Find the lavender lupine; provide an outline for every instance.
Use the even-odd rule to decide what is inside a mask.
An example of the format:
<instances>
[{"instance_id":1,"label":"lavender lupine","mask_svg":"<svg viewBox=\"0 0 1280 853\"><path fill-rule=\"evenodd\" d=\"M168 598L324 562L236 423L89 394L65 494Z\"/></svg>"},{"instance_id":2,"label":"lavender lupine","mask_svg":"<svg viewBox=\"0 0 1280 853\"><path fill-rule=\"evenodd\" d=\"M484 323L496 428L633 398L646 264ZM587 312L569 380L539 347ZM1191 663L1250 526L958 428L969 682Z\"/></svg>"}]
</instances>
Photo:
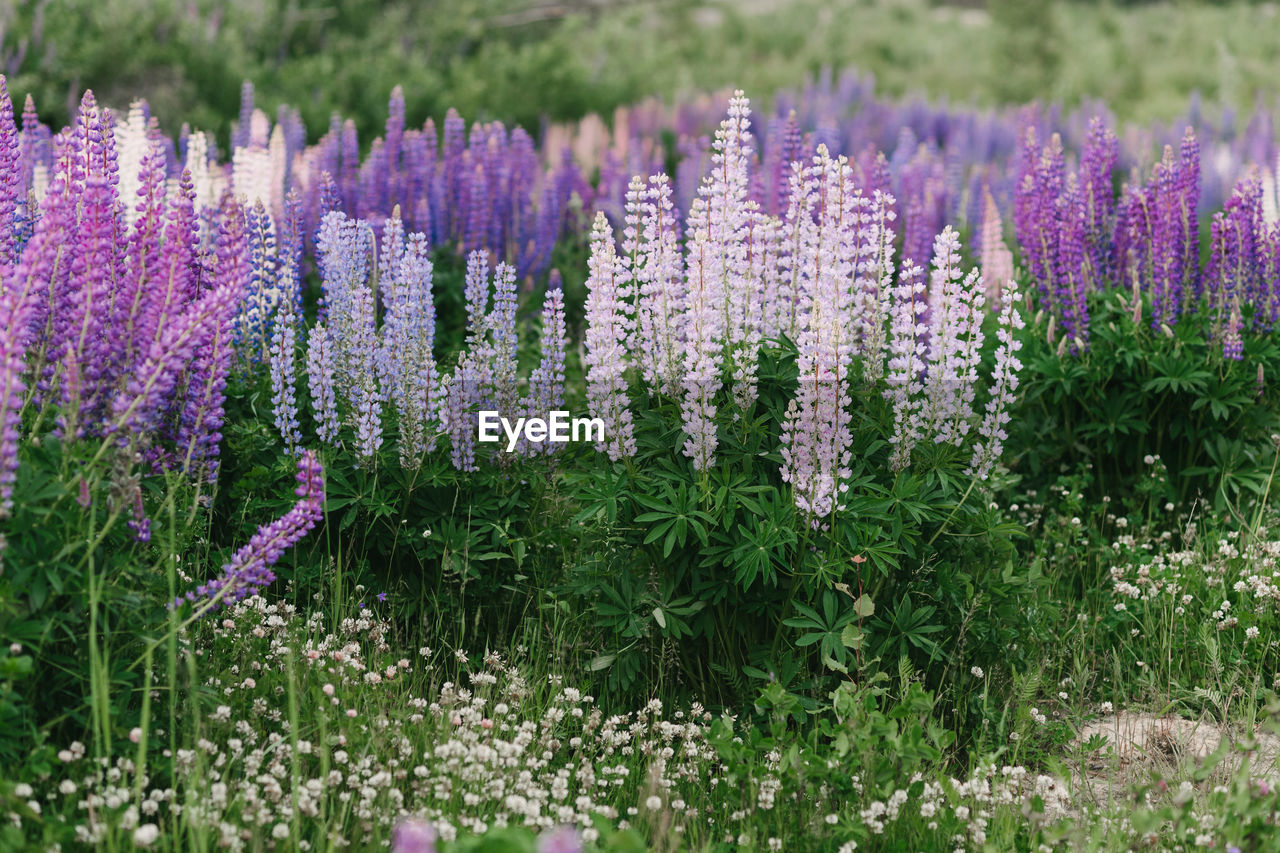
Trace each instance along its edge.
<instances>
[{"instance_id":1,"label":"lavender lupine","mask_svg":"<svg viewBox=\"0 0 1280 853\"><path fill-rule=\"evenodd\" d=\"M415 232L406 241L404 251L396 266L396 283L387 306L383 334L383 347L388 352L389 373L387 391L398 415L400 460L403 467L417 468L423 454L433 449L440 429L442 398L441 378L432 352L435 330L435 312L431 294L433 272L425 235Z\"/></svg>"},{"instance_id":2,"label":"lavender lupine","mask_svg":"<svg viewBox=\"0 0 1280 853\"><path fill-rule=\"evenodd\" d=\"M721 386L721 363L733 319L745 315L750 287L744 238L748 219L748 165L751 149L748 101L740 90L731 98L728 116L717 132L712 148L712 169L691 208L689 226L692 230L686 256L686 290L682 324L685 340L682 416L686 437L683 453L693 461L695 470L706 471L714 465L717 443L715 398Z\"/></svg>"},{"instance_id":3,"label":"lavender lupine","mask_svg":"<svg viewBox=\"0 0 1280 853\"><path fill-rule=\"evenodd\" d=\"M514 267L504 262L498 264L494 272L494 292L492 312L488 324L492 338L492 371L497 408L505 417L515 413L517 396L517 361L518 339L516 324L517 298L517 286Z\"/></svg>"},{"instance_id":4,"label":"lavender lupine","mask_svg":"<svg viewBox=\"0 0 1280 853\"><path fill-rule=\"evenodd\" d=\"M857 277L855 282L854 321L858 336L857 351L863 358L863 380L873 382L882 377L885 363L886 327L891 286L896 272L893 259L895 235L893 225L896 216L894 197L878 189L869 196L863 196L857 221L858 252Z\"/></svg>"},{"instance_id":5,"label":"lavender lupine","mask_svg":"<svg viewBox=\"0 0 1280 853\"><path fill-rule=\"evenodd\" d=\"M949 226L935 239L934 258L929 291L929 343L927 371L925 381L924 430L938 443L950 443L960 447L970 427L983 334L981 330L982 308L985 301L980 273L976 269L965 275L960 268L960 243L955 231Z\"/></svg>"},{"instance_id":6,"label":"lavender lupine","mask_svg":"<svg viewBox=\"0 0 1280 853\"><path fill-rule=\"evenodd\" d=\"M307 348L307 365L308 385L318 437L322 443L335 444L340 429L334 380L333 354L327 329L323 323L317 323L309 334Z\"/></svg>"},{"instance_id":7,"label":"lavender lupine","mask_svg":"<svg viewBox=\"0 0 1280 853\"><path fill-rule=\"evenodd\" d=\"M1005 284L996 333L998 344L995 354L991 391L978 432L979 439L975 444L968 471L969 475L985 480L1002 453L1003 443L1007 438L1004 427L1010 420L1010 410L1015 401L1022 364L1016 355L1023 345L1015 330L1025 327L1018 307L1017 283L1010 278Z\"/></svg>"},{"instance_id":8,"label":"lavender lupine","mask_svg":"<svg viewBox=\"0 0 1280 853\"><path fill-rule=\"evenodd\" d=\"M1211 251L1204 277L1204 287L1214 319L1216 336L1223 341L1225 351L1236 353L1243 305L1254 306L1254 329L1270 330L1268 322L1271 283L1266 280L1268 244L1267 229L1263 223L1260 182L1254 178L1239 182L1222 211L1215 214L1211 226ZM1232 336L1229 341L1227 333L1230 328Z\"/></svg>"},{"instance_id":9,"label":"lavender lupine","mask_svg":"<svg viewBox=\"0 0 1280 853\"><path fill-rule=\"evenodd\" d=\"M850 375L859 335L854 316L855 284L859 248L857 223L867 200L853 189L852 170L846 158L832 159L825 145L819 145L806 182L792 184L803 191L816 182L816 221L805 221L814 235L803 243L812 250L799 262L804 280L804 324L797 338L799 379L796 395L788 405L781 432L782 479L792 485L795 503L815 528L828 524L832 514L844 508L843 495L847 490L852 454Z\"/></svg>"},{"instance_id":10,"label":"lavender lupine","mask_svg":"<svg viewBox=\"0 0 1280 853\"><path fill-rule=\"evenodd\" d=\"M924 438L923 379L927 357L926 336L929 326L921 320L928 307L924 294L923 271L918 265L908 263L901 271L893 292L890 309L891 322L887 379L889 387L884 390L884 397L892 402L895 428L889 439L892 446L890 468L899 472L909 466L913 449Z\"/></svg>"},{"instance_id":11,"label":"lavender lupine","mask_svg":"<svg viewBox=\"0 0 1280 853\"><path fill-rule=\"evenodd\" d=\"M296 398L295 333L293 316L283 305L275 315L269 353L269 369L272 388L272 402L274 423L289 453L295 455L299 452L301 439Z\"/></svg>"},{"instance_id":12,"label":"lavender lupine","mask_svg":"<svg viewBox=\"0 0 1280 853\"><path fill-rule=\"evenodd\" d=\"M596 450L607 453L613 461L634 455L636 449L628 397L628 387L625 375L629 362L626 344L632 323L628 313L629 285L624 261L616 253L612 231L603 213L597 213L591 236L590 273L587 282L585 356L587 391L590 413L604 423L604 436L596 441Z\"/></svg>"},{"instance_id":13,"label":"lavender lupine","mask_svg":"<svg viewBox=\"0 0 1280 853\"><path fill-rule=\"evenodd\" d=\"M259 592L275 580L275 575L271 568L285 551L301 540L322 519L325 493L322 467L313 451L303 451L298 461L297 486L295 493L299 499L295 506L277 520L260 527L247 544L240 548L222 568L222 575L197 587L175 603L192 602L202 612L215 605L229 606Z\"/></svg>"},{"instance_id":14,"label":"lavender lupine","mask_svg":"<svg viewBox=\"0 0 1280 853\"><path fill-rule=\"evenodd\" d=\"M542 312L541 357L539 365L531 373L529 379L529 392L526 402L526 417L548 418L551 411L560 410L564 404L565 372L566 351L568 343L565 323L563 291L560 285L558 271L553 271L552 280L546 293ZM552 442L531 443L522 438L522 449L527 454L553 453L561 446Z\"/></svg>"},{"instance_id":15,"label":"lavender lupine","mask_svg":"<svg viewBox=\"0 0 1280 853\"><path fill-rule=\"evenodd\" d=\"M679 246L678 219L672 203L670 182L665 174L649 177L647 184L636 188L639 213L638 255L632 270L636 285L634 334L630 349L637 360L645 385L651 390L673 395L678 391L681 368L679 310L683 295L683 272Z\"/></svg>"}]
</instances>

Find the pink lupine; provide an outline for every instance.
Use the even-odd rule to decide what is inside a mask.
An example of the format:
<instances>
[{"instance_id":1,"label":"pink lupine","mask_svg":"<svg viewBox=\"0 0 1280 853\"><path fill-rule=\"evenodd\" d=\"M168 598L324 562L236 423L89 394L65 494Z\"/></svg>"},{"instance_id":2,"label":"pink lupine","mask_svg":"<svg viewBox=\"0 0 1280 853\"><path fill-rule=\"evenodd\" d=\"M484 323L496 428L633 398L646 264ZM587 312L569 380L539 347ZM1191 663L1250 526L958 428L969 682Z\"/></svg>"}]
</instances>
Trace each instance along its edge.
<instances>
[{"instance_id":1,"label":"pink lupine","mask_svg":"<svg viewBox=\"0 0 1280 853\"><path fill-rule=\"evenodd\" d=\"M987 288L986 293L988 303L993 307L1003 305L1002 291L1006 283L1012 279L1014 272L1014 258L1003 238L1003 223L998 209L988 187L983 186L983 211L979 252L980 269Z\"/></svg>"}]
</instances>

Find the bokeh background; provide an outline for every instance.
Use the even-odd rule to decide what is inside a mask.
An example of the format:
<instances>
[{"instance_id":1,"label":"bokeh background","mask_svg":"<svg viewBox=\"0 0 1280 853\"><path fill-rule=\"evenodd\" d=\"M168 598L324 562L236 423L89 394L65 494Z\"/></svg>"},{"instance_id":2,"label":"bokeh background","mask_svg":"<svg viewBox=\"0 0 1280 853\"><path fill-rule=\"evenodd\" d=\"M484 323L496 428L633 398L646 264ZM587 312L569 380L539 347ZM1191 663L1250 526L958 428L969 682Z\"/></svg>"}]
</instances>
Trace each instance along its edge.
<instances>
[{"instance_id":1,"label":"bokeh background","mask_svg":"<svg viewBox=\"0 0 1280 853\"><path fill-rule=\"evenodd\" d=\"M1193 92L1205 103L1250 112L1258 98L1273 99L1280 83L1280 16L1274 3L1161 3L896 0L336 0L0 0L0 66L17 101L30 92L46 123L64 125L85 86L93 88L100 101L118 108L145 97L164 128L174 134L182 120L225 141L238 111L242 80L254 82L257 104L271 112L282 103L300 110L313 140L324 132L334 111L354 120L366 141L382 130L390 88L403 84L410 125L455 107L468 119L497 119L535 129L546 120L568 120L654 95L667 99L731 86L744 88L761 105L780 88L797 87L821 74L853 68L874 76L878 92L985 105L1023 101L1106 102L1119 119L1170 120L1186 112Z\"/></svg>"}]
</instances>

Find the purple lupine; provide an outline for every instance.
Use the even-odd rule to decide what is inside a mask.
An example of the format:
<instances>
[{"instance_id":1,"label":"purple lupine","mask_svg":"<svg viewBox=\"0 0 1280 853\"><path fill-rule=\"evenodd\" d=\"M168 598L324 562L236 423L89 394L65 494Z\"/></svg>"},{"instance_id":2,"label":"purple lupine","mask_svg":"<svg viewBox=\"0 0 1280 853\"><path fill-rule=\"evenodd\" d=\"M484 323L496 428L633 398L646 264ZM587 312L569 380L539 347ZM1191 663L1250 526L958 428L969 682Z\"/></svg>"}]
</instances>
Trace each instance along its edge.
<instances>
[{"instance_id":1,"label":"purple lupine","mask_svg":"<svg viewBox=\"0 0 1280 853\"><path fill-rule=\"evenodd\" d=\"M317 436L322 443L335 444L340 426L337 409L334 378L333 354L329 341L327 329L323 323L317 323L308 336L307 359L308 386L312 404Z\"/></svg>"},{"instance_id":2,"label":"purple lupine","mask_svg":"<svg viewBox=\"0 0 1280 853\"><path fill-rule=\"evenodd\" d=\"M1055 218L1058 226L1051 238L1056 244L1054 267L1057 278L1052 291L1052 303L1057 312L1064 334L1073 340L1073 352L1087 348L1089 333L1087 298L1092 281L1089 276L1087 210L1076 176L1070 175L1064 192L1057 198Z\"/></svg>"},{"instance_id":3,"label":"purple lupine","mask_svg":"<svg viewBox=\"0 0 1280 853\"><path fill-rule=\"evenodd\" d=\"M1023 344L1015 331L1024 327L1024 322L1017 308L1018 300L1017 283L1010 278L1005 284L998 322L997 336L998 344L995 354L991 390L982 420L978 428L978 436L967 472L971 476L985 480L1000 457L1007 435L1003 428L1010 420L1009 410L1015 402L1019 381L1018 371L1023 367L1016 354Z\"/></svg>"},{"instance_id":4,"label":"purple lupine","mask_svg":"<svg viewBox=\"0 0 1280 853\"><path fill-rule=\"evenodd\" d=\"M0 281L0 518L8 517L13 506L12 497L18 464L18 446L26 386L23 377L28 365L27 350L33 340L32 327L39 308L48 299L49 277L58 260L66 223L62 204L54 203L40 221L30 242L15 268ZM55 192L61 194L60 186Z\"/></svg>"},{"instance_id":5,"label":"purple lupine","mask_svg":"<svg viewBox=\"0 0 1280 853\"><path fill-rule=\"evenodd\" d=\"M1096 283L1117 281L1109 246L1115 229L1115 201L1112 185L1112 175L1118 159L1119 144L1114 132L1104 124L1100 116L1091 120L1080 163L1080 188L1085 211L1086 255L1090 279Z\"/></svg>"},{"instance_id":6,"label":"purple lupine","mask_svg":"<svg viewBox=\"0 0 1280 853\"><path fill-rule=\"evenodd\" d=\"M322 466L313 452L308 450L299 457L296 494L300 501L279 519L260 527L247 544L239 549L223 567L221 576L202 584L174 603L181 604L183 600L194 603L201 613L215 605L228 606L258 593L276 579L271 568L287 550L301 540L323 518L325 492Z\"/></svg>"},{"instance_id":7,"label":"purple lupine","mask_svg":"<svg viewBox=\"0 0 1280 853\"><path fill-rule=\"evenodd\" d=\"M294 318L283 304L274 318L269 354L269 370L272 389L272 403L274 423L290 454L295 455L299 452L301 439L296 398L296 382Z\"/></svg>"},{"instance_id":8,"label":"purple lupine","mask_svg":"<svg viewBox=\"0 0 1280 853\"><path fill-rule=\"evenodd\" d=\"M585 353L584 360L590 414L604 423L604 436L595 442L597 451L606 452L613 462L635 454L635 442L625 374L628 366L627 340L631 324L628 309L630 289L623 260L616 254L613 233L603 212L597 214L591 235L590 273L587 282Z\"/></svg>"},{"instance_id":9,"label":"purple lupine","mask_svg":"<svg viewBox=\"0 0 1280 853\"><path fill-rule=\"evenodd\" d=\"M0 74L0 281L7 277L17 263L19 251L18 238L18 216L25 203L26 190L22 175L21 146L5 78Z\"/></svg>"},{"instance_id":10,"label":"purple lupine","mask_svg":"<svg viewBox=\"0 0 1280 853\"><path fill-rule=\"evenodd\" d=\"M237 291L234 282L224 282L189 306L160 332L160 338L150 346L148 353L112 403L110 431L127 435L155 431L185 371L198 353L209 348L221 329L224 318L234 310Z\"/></svg>"},{"instance_id":11,"label":"purple lupine","mask_svg":"<svg viewBox=\"0 0 1280 853\"><path fill-rule=\"evenodd\" d=\"M246 79L242 84L238 120L233 131L231 140L232 148L245 148L250 144L251 134L252 116L255 108L254 99L254 85Z\"/></svg>"},{"instance_id":12,"label":"purple lupine","mask_svg":"<svg viewBox=\"0 0 1280 853\"><path fill-rule=\"evenodd\" d=\"M270 348L271 319L282 299L279 284L277 265L280 259L277 252L273 221L262 200L258 199L246 211L246 227L248 238L250 265L249 285L238 307L235 322L236 347L240 358L252 364L261 364Z\"/></svg>"},{"instance_id":13,"label":"purple lupine","mask_svg":"<svg viewBox=\"0 0 1280 853\"><path fill-rule=\"evenodd\" d=\"M225 289L233 294L232 309L223 316L207 345L197 350L188 367L186 391L180 409L178 426L175 438L182 470L191 473L201 472L211 481L216 479L218 468L217 459L225 413L225 389L233 355L234 307L247 287L250 273L243 207L228 193L222 202L210 290Z\"/></svg>"},{"instance_id":14,"label":"purple lupine","mask_svg":"<svg viewBox=\"0 0 1280 853\"><path fill-rule=\"evenodd\" d=\"M466 327L467 332L466 341L469 349L474 350L481 346L487 335L486 319L488 315L489 289L489 274L487 256L484 252L471 252L467 258L467 266L464 285L464 297L466 301L467 322Z\"/></svg>"},{"instance_id":15,"label":"purple lupine","mask_svg":"<svg viewBox=\"0 0 1280 853\"><path fill-rule=\"evenodd\" d=\"M166 203L163 147L152 143L142 158L138 177L136 215L126 251L127 272L121 289L115 298L114 327L122 331L125 345L124 365L132 365L145 355L150 344L156 337L170 292L163 282L164 264L162 241Z\"/></svg>"},{"instance_id":16,"label":"purple lupine","mask_svg":"<svg viewBox=\"0 0 1280 853\"><path fill-rule=\"evenodd\" d=\"M475 444L477 437L477 408L481 400L481 388L487 384L487 364L478 364L471 355L466 355L461 359L446 384L446 428L450 441L452 463L457 471L470 472L479 470L475 461Z\"/></svg>"},{"instance_id":17,"label":"purple lupine","mask_svg":"<svg viewBox=\"0 0 1280 853\"><path fill-rule=\"evenodd\" d=\"M1225 332L1230 326L1232 314L1240 314L1243 305L1254 305L1254 328L1267 329L1269 285L1265 278L1266 270L1267 236L1262 217L1261 184L1257 179L1248 179L1238 183L1224 210L1215 214L1211 224L1211 251L1204 277L1204 288L1219 336L1225 341Z\"/></svg>"}]
</instances>

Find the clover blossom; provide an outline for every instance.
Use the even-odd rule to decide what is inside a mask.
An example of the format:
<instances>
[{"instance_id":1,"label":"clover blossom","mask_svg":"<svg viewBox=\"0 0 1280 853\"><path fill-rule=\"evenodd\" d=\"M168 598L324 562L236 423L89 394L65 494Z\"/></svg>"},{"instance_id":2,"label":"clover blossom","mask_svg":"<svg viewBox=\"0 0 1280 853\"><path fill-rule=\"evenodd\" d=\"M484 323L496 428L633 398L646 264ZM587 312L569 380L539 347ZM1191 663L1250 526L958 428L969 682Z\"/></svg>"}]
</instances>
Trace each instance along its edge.
<instances>
[{"instance_id":1,"label":"clover blossom","mask_svg":"<svg viewBox=\"0 0 1280 853\"><path fill-rule=\"evenodd\" d=\"M595 442L597 451L607 452L612 461L633 455L635 447L625 372L628 366L627 339L633 322L628 315L630 289L624 260L616 254L612 230L603 213L597 213L591 235L590 273L587 282L585 353L587 392L590 413L604 422L604 436Z\"/></svg>"},{"instance_id":2,"label":"clover blossom","mask_svg":"<svg viewBox=\"0 0 1280 853\"><path fill-rule=\"evenodd\" d=\"M175 602L175 607L185 600L203 608L216 603L226 607L258 593L276 579L271 568L285 551L303 538L322 519L325 493L322 467L312 451L306 450L299 457L296 479L299 485L295 492L299 499L295 506L277 520L261 526L248 543L240 548L222 568L222 575L199 586Z\"/></svg>"}]
</instances>

